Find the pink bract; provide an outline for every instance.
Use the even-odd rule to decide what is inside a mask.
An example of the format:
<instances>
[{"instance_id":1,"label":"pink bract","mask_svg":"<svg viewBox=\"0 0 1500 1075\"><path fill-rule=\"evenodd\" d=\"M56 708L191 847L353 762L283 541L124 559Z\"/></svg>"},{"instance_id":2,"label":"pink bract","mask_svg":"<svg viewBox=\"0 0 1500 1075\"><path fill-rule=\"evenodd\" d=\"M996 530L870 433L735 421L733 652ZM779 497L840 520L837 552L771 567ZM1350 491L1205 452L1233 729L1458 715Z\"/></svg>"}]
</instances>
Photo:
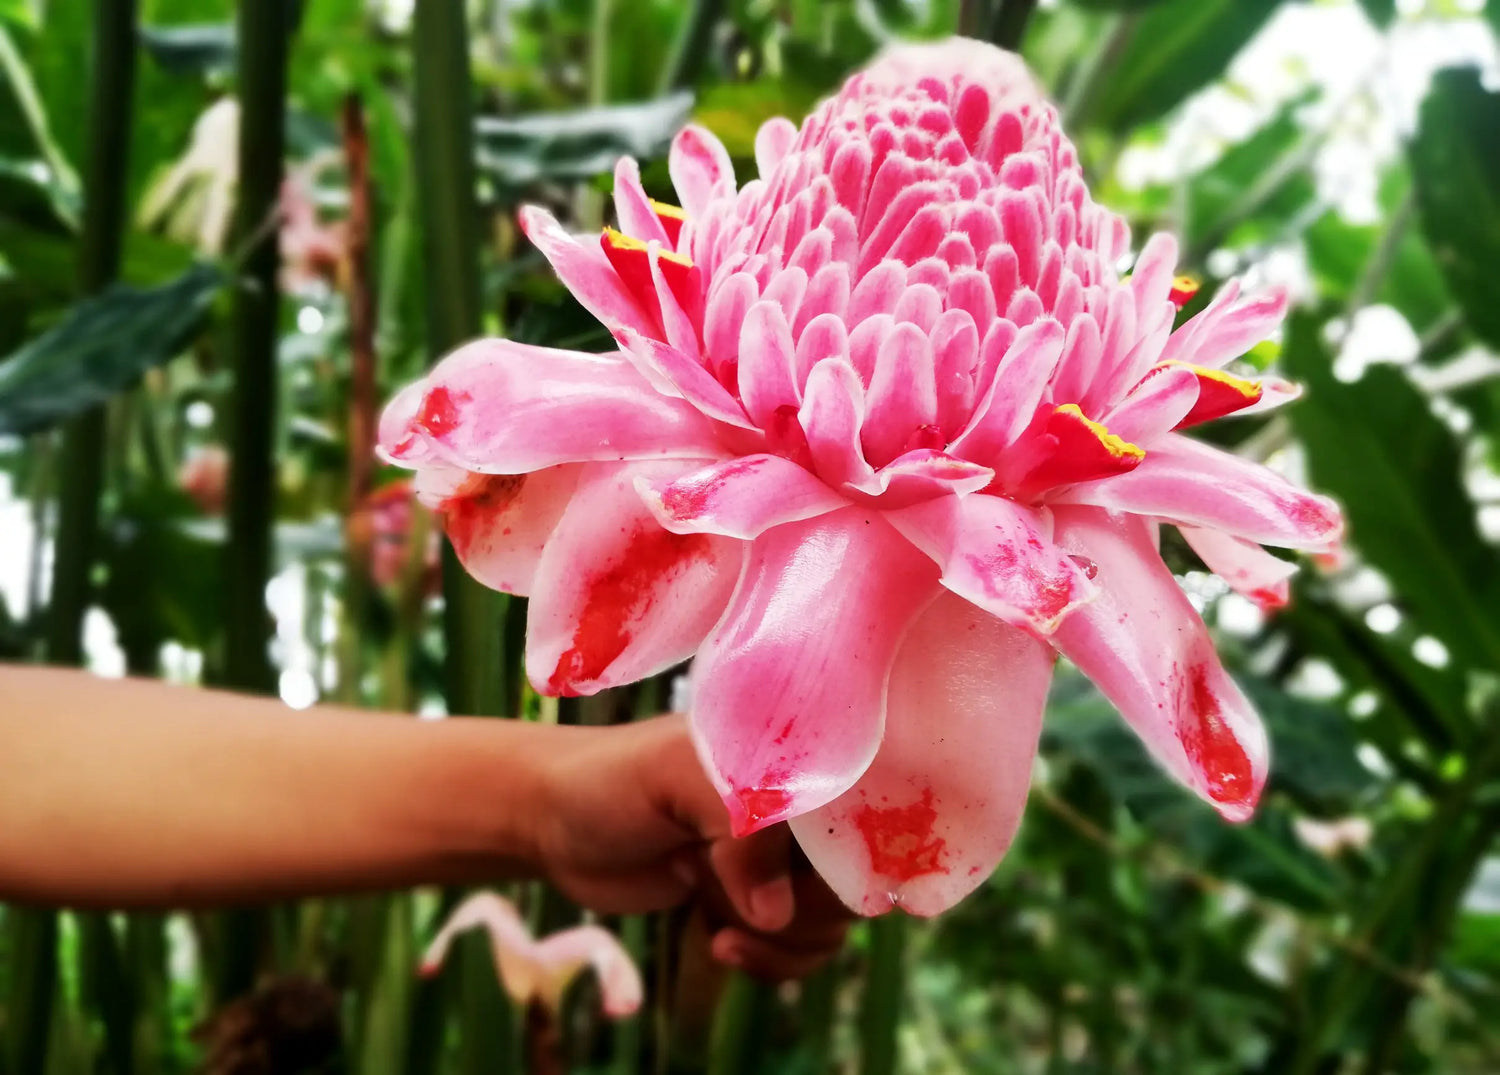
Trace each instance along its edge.
<instances>
[{"instance_id":1,"label":"pink bract","mask_svg":"<svg viewBox=\"0 0 1500 1075\"><path fill-rule=\"evenodd\" d=\"M1158 554L1159 523L1173 523L1232 586L1270 605L1283 600L1290 567L1260 545L1328 551L1341 539L1338 508L1266 469L1184 435L1189 425L1290 400L1291 385L1228 374L1224 367L1274 330L1286 309L1283 295L1242 296L1234 282L1176 331L1175 241L1152 236L1123 280L1116 268L1131 250L1126 223L1090 200L1073 148L1018 57L968 40L891 48L804 122L769 121L754 143L759 176L737 189L729 155L708 131L689 126L674 140L668 164L682 209L651 202L630 159L615 170L618 230L575 238L540 208L524 209L521 224L575 296L616 335L619 351L595 356L487 339L462 348L390 403L380 437L386 458L409 468L472 573L496 588L531 596L527 670L539 690L583 695L660 671L695 654L692 724L704 762L741 832L788 819L815 866L854 909L932 914L953 904L990 874L1012 839L1024 804L1055 651L1068 656L1115 704L1163 766L1232 821L1250 816L1266 776L1268 745L1260 720L1221 666L1205 627Z\"/></svg>"}]
</instances>

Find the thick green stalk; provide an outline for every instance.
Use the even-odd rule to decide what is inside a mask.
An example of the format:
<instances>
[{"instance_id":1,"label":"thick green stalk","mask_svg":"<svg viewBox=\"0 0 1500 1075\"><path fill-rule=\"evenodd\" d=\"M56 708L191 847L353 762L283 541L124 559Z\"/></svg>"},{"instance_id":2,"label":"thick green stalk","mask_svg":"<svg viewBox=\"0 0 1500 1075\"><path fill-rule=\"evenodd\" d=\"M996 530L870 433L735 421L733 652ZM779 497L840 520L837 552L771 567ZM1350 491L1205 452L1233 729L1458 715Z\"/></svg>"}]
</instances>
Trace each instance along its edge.
<instances>
[{"instance_id":1,"label":"thick green stalk","mask_svg":"<svg viewBox=\"0 0 1500 1075\"><path fill-rule=\"evenodd\" d=\"M834 961L804 979L799 1000L799 1050L803 1061L800 1069L810 1072L826 1072L830 1067L833 1031L837 1018L837 997L840 975L838 964Z\"/></svg>"},{"instance_id":2,"label":"thick green stalk","mask_svg":"<svg viewBox=\"0 0 1500 1075\"><path fill-rule=\"evenodd\" d=\"M240 0L237 19L240 125L238 142L239 184L230 248L243 253L229 324L234 380L234 410L230 417L229 446L231 461L228 496L229 541L226 552L226 618L223 681L231 687L270 694L276 686L268 650L270 627L264 595L270 575L274 488L274 430L277 389L276 354L279 330L278 239L275 223L283 172L286 84L292 11L286 3ZM252 988L269 923L264 911L240 910L221 915L216 923L218 958L214 973L216 1000L222 1004Z\"/></svg>"},{"instance_id":3,"label":"thick green stalk","mask_svg":"<svg viewBox=\"0 0 1500 1075\"><path fill-rule=\"evenodd\" d=\"M681 26L668 61L664 66L660 86L661 92L665 93L692 87L696 82L712 42L713 30L723 15L726 5L725 0L694 0Z\"/></svg>"},{"instance_id":4,"label":"thick green stalk","mask_svg":"<svg viewBox=\"0 0 1500 1075\"><path fill-rule=\"evenodd\" d=\"M1037 0L998 0L998 5L990 21L988 38L993 44L1009 50L1019 51L1028 21L1036 7Z\"/></svg>"},{"instance_id":5,"label":"thick green stalk","mask_svg":"<svg viewBox=\"0 0 1500 1075\"><path fill-rule=\"evenodd\" d=\"M238 10L239 186L230 248L244 253L230 317L230 346L233 358L235 407L230 424L229 524L225 683L243 689L270 693L275 684L268 652L269 625L264 593L270 575L274 485L273 445L277 388L276 353L279 329L278 252L276 217L283 174L285 110L290 17L288 4L263 0L241 0Z\"/></svg>"},{"instance_id":6,"label":"thick green stalk","mask_svg":"<svg viewBox=\"0 0 1500 1075\"><path fill-rule=\"evenodd\" d=\"M88 149L84 180L84 211L78 249L79 295L95 295L118 276L126 217L126 192L136 49L136 0L96 0L94 7ZM61 444L59 516L46 635L46 657L54 663L77 665L83 661L82 625L92 590L91 581L104 479L105 409L99 406L69 421ZM18 914L12 927L12 951L17 962L11 1005L17 1071L43 1070L51 1026L57 973L56 920L52 912L30 911ZM127 996L110 997L101 1009L109 1053L121 1075L129 1072L131 1012ZM85 915L82 948L83 968L119 968L119 955L105 918Z\"/></svg>"},{"instance_id":7,"label":"thick green stalk","mask_svg":"<svg viewBox=\"0 0 1500 1075\"><path fill-rule=\"evenodd\" d=\"M58 916L55 912L24 908L9 908L6 915L7 947L10 958L10 992L6 1008L6 1032L2 1040L9 1075L44 1071L53 1016L58 989L57 973Z\"/></svg>"},{"instance_id":8,"label":"thick green stalk","mask_svg":"<svg viewBox=\"0 0 1500 1075\"><path fill-rule=\"evenodd\" d=\"M475 194L472 90L465 5L461 0L425 0L416 6L414 22L414 88L416 155L427 291L427 332L430 357L434 360L453 347L477 335L481 327L478 236L480 232ZM503 706L503 682L498 659L504 600L476 584L463 570L449 549L445 549L444 571L447 700L450 713L498 714Z\"/></svg>"},{"instance_id":9,"label":"thick green stalk","mask_svg":"<svg viewBox=\"0 0 1500 1075\"><path fill-rule=\"evenodd\" d=\"M730 979L721 999L715 1020L710 1048L709 1075L751 1075L767 1069L767 1056L776 1010L776 996L773 987L753 980L741 972L736 972Z\"/></svg>"},{"instance_id":10,"label":"thick green stalk","mask_svg":"<svg viewBox=\"0 0 1500 1075\"><path fill-rule=\"evenodd\" d=\"M869 922L870 954L860 1021L861 1055L861 1075L893 1075L897 1068L897 1038L905 979L905 952L909 921L905 915L893 912Z\"/></svg>"}]
</instances>

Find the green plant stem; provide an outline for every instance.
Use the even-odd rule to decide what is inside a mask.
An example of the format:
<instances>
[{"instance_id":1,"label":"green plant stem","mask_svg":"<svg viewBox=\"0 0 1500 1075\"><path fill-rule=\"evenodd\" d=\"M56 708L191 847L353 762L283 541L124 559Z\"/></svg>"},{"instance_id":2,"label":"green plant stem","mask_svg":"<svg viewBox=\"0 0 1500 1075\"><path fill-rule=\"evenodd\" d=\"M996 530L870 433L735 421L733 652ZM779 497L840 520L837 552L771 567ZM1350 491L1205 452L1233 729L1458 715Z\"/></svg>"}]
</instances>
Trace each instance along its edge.
<instances>
[{"instance_id":1,"label":"green plant stem","mask_svg":"<svg viewBox=\"0 0 1500 1075\"><path fill-rule=\"evenodd\" d=\"M832 1045L833 1028L837 1018L837 996L840 977L837 961L833 961L802 981L799 1002L800 1031L799 1038L804 1070L815 1073L829 1071Z\"/></svg>"},{"instance_id":2,"label":"green plant stem","mask_svg":"<svg viewBox=\"0 0 1500 1075\"><path fill-rule=\"evenodd\" d=\"M230 317L230 345L233 357L234 391L229 442L231 461L228 495L227 600L225 683L237 688L268 693L275 687L268 651L269 625L264 593L270 575L274 485L273 447L277 388L276 350L279 331L278 242L275 220L283 174L285 112L290 16L287 4L254 0L241 0L238 8L239 188L229 248L244 251Z\"/></svg>"},{"instance_id":3,"label":"green plant stem","mask_svg":"<svg viewBox=\"0 0 1500 1075\"><path fill-rule=\"evenodd\" d=\"M58 990L58 914L48 910L12 907L6 913L7 948L10 966L9 995L5 1012L4 1054L9 1075L44 1071Z\"/></svg>"},{"instance_id":4,"label":"green plant stem","mask_svg":"<svg viewBox=\"0 0 1500 1075\"><path fill-rule=\"evenodd\" d=\"M465 6L462 0L425 0L416 7L413 30L416 152L427 291L427 339L431 360L478 334L481 328L477 207L473 158L473 106ZM443 562L444 622L448 710L453 713L498 715L503 710L503 677L498 659L504 599L480 586L467 575L448 547Z\"/></svg>"},{"instance_id":5,"label":"green plant stem","mask_svg":"<svg viewBox=\"0 0 1500 1075\"><path fill-rule=\"evenodd\" d=\"M276 685L268 647L271 626L264 598L271 568L274 485L274 433L277 390L276 353L279 332L278 235L274 225L283 173L286 86L292 12L285 3L240 0L237 23L240 123L237 148L239 187L229 248L243 251L228 324L234 383L234 407L229 420L228 544L226 550L226 614L223 683L242 690L271 694ZM214 924L217 954L213 975L215 1000L221 1005L253 988L270 921L263 910L243 909L218 915Z\"/></svg>"},{"instance_id":6,"label":"green plant stem","mask_svg":"<svg viewBox=\"0 0 1500 1075\"><path fill-rule=\"evenodd\" d=\"M870 958L860 1019L860 1075L893 1075L897 1068L897 1043L905 979L905 953L909 922L905 915L894 912L870 921Z\"/></svg>"},{"instance_id":7,"label":"green plant stem","mask_svg":"<svg viewBox=\"0 0 1500 1075\"><path fill-rule=\"evenodd\" d=\"M990 20L987 37L990 42L1002 48L1019 51L1027 25L1037 5L1037 0L998 0L998 5Z\"/></svg>"},{"instance_id":8,"label":"green plant stem","mask_svg":"<svg viewBox=\"0 0 1500 1075\"><path fill-rule=\"evenodd\" d=\"M726 0L694 0L680 27L669 58L663 69L659 90L664 94L693 86L698 78L712 43L713 31L725 12Z\"/></svg>"},{"instance_id":9,"label":"green plant stem","mask_svg":"<svg viewBox=\"0 0 1500 1075\"><path fill-rule=\"evenodd\" d=\"M776 1006L775 992L772 987L756 981L737 971L730 979L720 1002L714 1025L710 1048L709 1075L750 1075L766 1069L766 1061Z\"/></svg>"}]
</instances>

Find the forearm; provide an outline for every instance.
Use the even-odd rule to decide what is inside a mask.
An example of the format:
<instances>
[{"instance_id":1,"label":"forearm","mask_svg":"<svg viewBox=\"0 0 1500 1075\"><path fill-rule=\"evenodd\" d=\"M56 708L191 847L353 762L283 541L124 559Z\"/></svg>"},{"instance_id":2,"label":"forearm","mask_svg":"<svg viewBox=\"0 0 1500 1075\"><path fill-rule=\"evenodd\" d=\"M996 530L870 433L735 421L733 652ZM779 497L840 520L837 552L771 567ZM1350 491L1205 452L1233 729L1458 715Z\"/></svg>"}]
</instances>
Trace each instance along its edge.
<instances>
[{"instance_id":1,"label":"forearm","mask_svg":"<svg viewBox=\"0 0 1500 1075\"><path fill-rule=\"evenodd\" d=\"M423 723L409 717L327 708L295 713L275 701L138 681L102 681L68 671L0 667L0 899L99 906L198 906L432 882L489 879L534 871L526 820L535 810L535 758L554 728L467 719Z\"/></svg>"}]
</instances>

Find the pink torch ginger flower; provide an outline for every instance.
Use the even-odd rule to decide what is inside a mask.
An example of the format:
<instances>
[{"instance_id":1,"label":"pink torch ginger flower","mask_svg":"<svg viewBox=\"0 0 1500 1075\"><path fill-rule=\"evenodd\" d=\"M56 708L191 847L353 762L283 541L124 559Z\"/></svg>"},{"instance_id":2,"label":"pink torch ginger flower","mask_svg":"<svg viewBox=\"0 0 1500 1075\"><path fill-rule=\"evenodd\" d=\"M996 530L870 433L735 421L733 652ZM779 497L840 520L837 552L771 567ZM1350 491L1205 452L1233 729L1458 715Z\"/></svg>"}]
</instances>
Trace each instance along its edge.
<instances>
[{"instance_id":1,"label":"pink torch ginger flower","mask_svg":"<svg viewBox=\"0 0 1500 1075\"><path fill-rule=\"evenodd\" d=\"M1091 201L1073 149L1019 58L973 41L891 48L804 122L768 121L755 141L758 176L737 190L728 154L709 132L689 126L674 141L668 163L682 209L648 200L630 159L615 170L618 230L575 238L537 207L522 211L522 226L576 297L614 332L620 350L595 356L490 340L464 346L389 404L380 437L386 458L409 468L470 571L491 587L531 596L527 667L532 683L553 694L586 694L660 671L694 654L692 722L702 759L742 833L786 819L823 877L857 910L938 913L984 881L1011 842L1024 804L1055 652L1068 656L1112 700L1162 766L1233 821L1250 816L1266 776L1268 745L1260 720L1220 664L1207 630L1158 554L1159 524L1176 524L1209 566L1246 594L1281 595L1291 566L1260 546L1330 550L1341 537L1339 510L1266 469L1184 435L1183 429L1229 414L1267 409L1296 395L1284 382L1242 379L1223 368L1276 328L1284 296L1243 297L1234 282L1175 332L1175 241L1154 235L1123 280L1115 267L1130 248L1126 223Z\"/></svg>"},{"instance_id":2,"label":"pink torch ginger flower","mask_svg":"<svg viewBox=\"0 0 1500 1075\"><path fill-rule=\"evenodd\" d=\"M511 902L494 893L478 893L458 905L429 945L418 971L426 977L438 973L456 936L469 930L482 927L488 933L496 969L503 987L512 1000L523 1006L537 1002L554 1015L559 1011L565 990L583 969L592 967L598 978L604 1013L617 1020L635 1014L643 1000L643 982L628 952L614 935L597 925L574 926L535 941Z\"/></svg>"}]
</instances>

